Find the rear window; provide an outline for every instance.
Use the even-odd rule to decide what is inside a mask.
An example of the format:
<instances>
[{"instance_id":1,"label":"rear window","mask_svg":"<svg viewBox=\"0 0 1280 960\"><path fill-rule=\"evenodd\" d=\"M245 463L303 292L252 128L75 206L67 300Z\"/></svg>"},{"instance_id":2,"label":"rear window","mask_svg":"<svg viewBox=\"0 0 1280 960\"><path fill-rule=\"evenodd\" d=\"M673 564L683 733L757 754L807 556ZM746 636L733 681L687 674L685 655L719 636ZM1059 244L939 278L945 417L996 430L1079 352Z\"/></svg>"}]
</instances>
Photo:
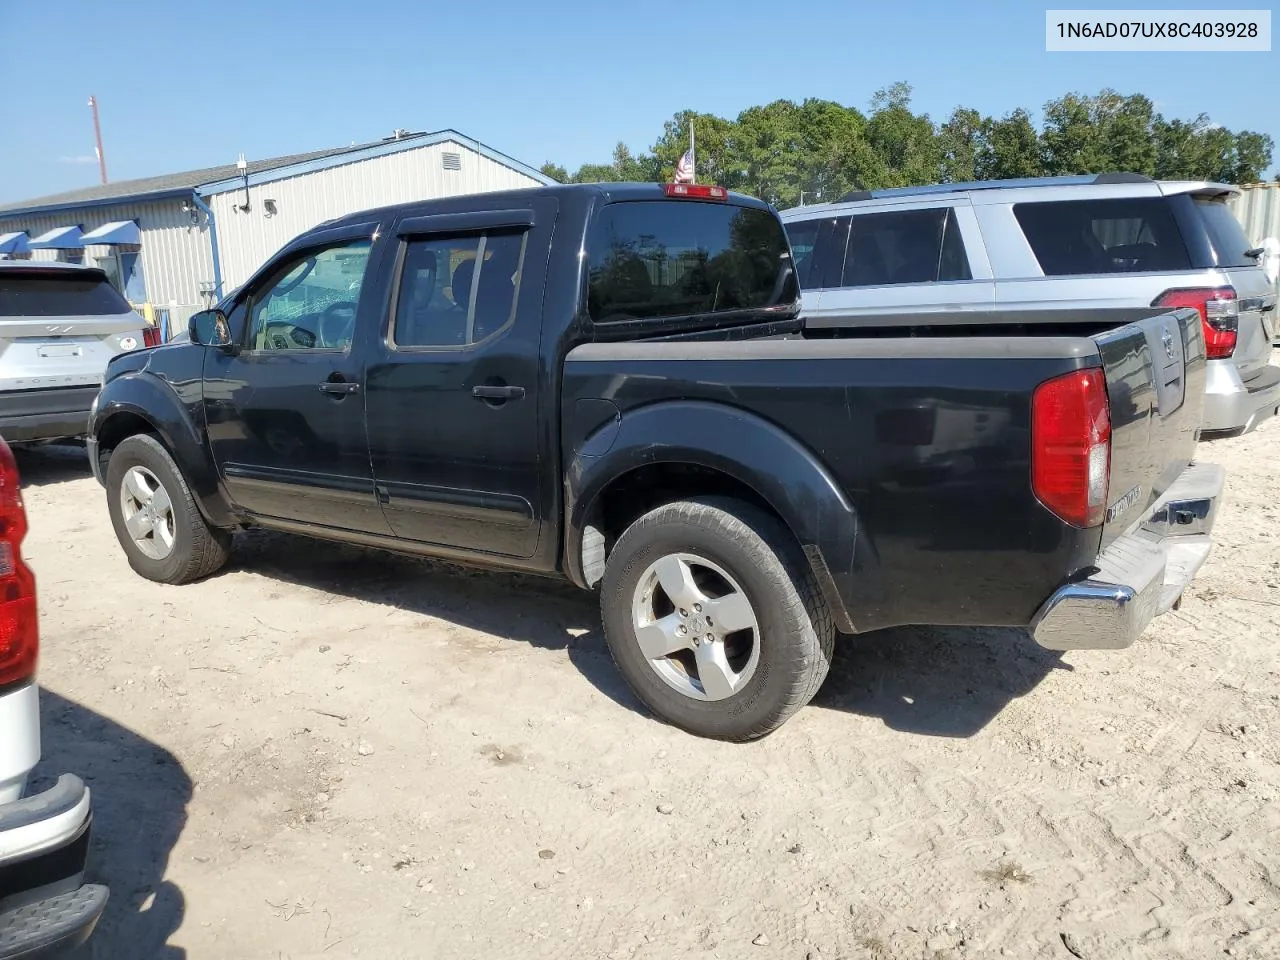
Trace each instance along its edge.
<instances>
[{"instance_id":1,"label":"rear window","mask_svg":"<svg viewBox=\"0 0 1280 960\"><path fill-rule=\"evenodd\" d=\"M849 287L917 283L971 279L968 261L954 213L948 207L861 215L853 217L844 265L842 286Z\"/></svg>"},{"instance_id":2,"label":"rear window","mask_svg":"<svg viewBox=\"0 0 1280 960\"><path fill-rule=\"evenodd\" d=\"M589 247L588 308L593 321L600 324L759 310L793 304L799 295L786 235L776 216L768 210L717 203L680 200L620 202L604 206L596 222Z\"/></svg>"},{"instance_id":3,"label":"rear window","mask_svg":"<svg viewBox=\"0 0 1280 960\"><path fill-rule=\"evenodd\" d=\"M792 221L785 226L791 243L798 279L802 289L820 289L826 287L838 287L840 283L849 229L849 217L826 218L801 221Z\"/></svg>"},{"instance_id":4,"label":"rear window","mask_svg":"<svg viewBox=\"0 0 1280 960\"><path fill-rule=\"evenodd\" d=\"M0 317L64 317L121 315L132 311L130 305L106 280L90 276L62 275L62 271L16 271L0 270Z\"/></svg>"},{"instance_id":5,"label":"rear window","mask_svg":"<svg viewBox=\"0 0 1280 960\"><path fill-rule=\"evenodd\" d=\"M1251 245L1243 229L1225 202L1205 199L1194 199L1194 205L1206 228L1215 264L1221 267L1253 267L1258 261L1244 255Z\"/></svg>"},{"instance_id":6,"label":"rear window","mask_svg":"<svg viewBox=\"0 0 1280 960\"><path fill-rule=\"evenodd\" d=\"M1186 270L1192 266L1188 250L1178 226L1171 206L1165 198L1140 198L1066 201L1014 204L1013 211L1045 276L1057 276Z\"/></svg>"}]
</instances>

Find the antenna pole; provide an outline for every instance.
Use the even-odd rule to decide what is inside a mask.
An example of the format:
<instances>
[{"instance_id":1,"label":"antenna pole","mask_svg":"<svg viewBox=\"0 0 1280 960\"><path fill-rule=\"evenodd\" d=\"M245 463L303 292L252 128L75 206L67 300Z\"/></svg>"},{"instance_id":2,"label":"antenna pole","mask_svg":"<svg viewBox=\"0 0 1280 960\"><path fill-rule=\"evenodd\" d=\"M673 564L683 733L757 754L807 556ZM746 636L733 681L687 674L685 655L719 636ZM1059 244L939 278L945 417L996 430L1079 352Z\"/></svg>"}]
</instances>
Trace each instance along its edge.
<instances>
[{"instance_id":1,"label":"antenna pole","mask_svg":"<svg viewBox=\"0 0 1280 960\"><path fill-rule=\"evenodd\" d=\"M107 171L100 127L98 107L95 96L90 96L88 104L91 109L95 136L95 149L99 165L101 184L107 184L108 180Z\"/></svg>"}]
</instances>

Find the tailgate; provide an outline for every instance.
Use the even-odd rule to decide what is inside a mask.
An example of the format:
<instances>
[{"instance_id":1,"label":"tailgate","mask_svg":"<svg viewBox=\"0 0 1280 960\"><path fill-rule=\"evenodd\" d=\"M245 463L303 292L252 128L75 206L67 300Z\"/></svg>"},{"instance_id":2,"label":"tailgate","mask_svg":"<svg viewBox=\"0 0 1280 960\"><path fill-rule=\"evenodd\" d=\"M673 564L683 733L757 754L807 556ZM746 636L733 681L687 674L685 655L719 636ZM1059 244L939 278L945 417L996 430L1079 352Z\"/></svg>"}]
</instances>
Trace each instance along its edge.
<instances>
[{"instance_id":1,"label":"tailgate","mask_svg":"<svg viewBox=\"0 0 1280 960\"><path fill-rule=\"evenodd\" d=\"M1112 430L1110 482L1102 542L1103 547L1147 515L1145 509L1173 483L1193 458L1202 413L1206 357L1198 312L1180 309L1138 321L1095 337L1107 382Z\"/></svg>"},{"instance_id":2,"label":"tailgate","mask_svg":"<svg viewBox=\"0 0 1280 960\"><path fill-rule=\"evenodd\" d=\"M21 390L100 383L109 360L119 353L141 347L143 320L134 312L111 316L0 318L0 390Z\"/></svg>"}]
</instances>

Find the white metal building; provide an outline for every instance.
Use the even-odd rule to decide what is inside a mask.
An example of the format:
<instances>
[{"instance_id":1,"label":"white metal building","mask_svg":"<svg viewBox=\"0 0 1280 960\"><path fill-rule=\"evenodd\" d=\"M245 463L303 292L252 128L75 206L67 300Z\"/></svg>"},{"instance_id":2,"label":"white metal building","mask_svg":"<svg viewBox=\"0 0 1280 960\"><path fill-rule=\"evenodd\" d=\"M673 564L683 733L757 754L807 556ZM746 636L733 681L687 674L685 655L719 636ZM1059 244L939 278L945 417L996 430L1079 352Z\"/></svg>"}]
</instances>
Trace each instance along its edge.
<instances>
[{"instance_id":1,"label":"white metal building","mask_svg":"<svg viewBox=\"0 0 1280 960\"><path fill-rule=\"evenodd\" d=\"M1240 194L1232 198L1230 205L1233 212L1242 225L1249 242L1266 250L1263 265L1280 293L1280 182L1243 185Z\"/></svg>"},{"instance_id":2,"label":"white metal building","mask_svg":"<svg viewBox=\"0 0 1280 960\"><path fill-rule=\"evenodd\" d=\"M149 310L153 307L177 330L193 312L244 282L262 262L294 236L325 220L362 209L403 202L540 185L552 182L538 171L454 130L431 133L397 133L382 141L98 186L0 206L0 256L96 263L106 268L132 303Z\"/></svg>"}]
</instances>

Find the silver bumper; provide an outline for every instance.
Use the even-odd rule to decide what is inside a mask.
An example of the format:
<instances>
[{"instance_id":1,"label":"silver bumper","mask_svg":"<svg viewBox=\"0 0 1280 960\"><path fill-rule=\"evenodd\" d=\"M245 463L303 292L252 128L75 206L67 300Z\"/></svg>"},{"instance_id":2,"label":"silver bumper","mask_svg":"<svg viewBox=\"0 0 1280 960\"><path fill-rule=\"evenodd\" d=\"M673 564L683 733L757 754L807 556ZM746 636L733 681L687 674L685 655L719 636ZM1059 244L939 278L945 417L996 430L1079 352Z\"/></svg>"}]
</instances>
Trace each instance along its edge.
<instances>
[{"instance_id":1,"label":"silver bumper","mask_svg":"<svg viewBox=\"0 0 1280 960\"><path fill-rule=\"evenodd\" d=\"M1110 544L1096 559L1096 572L1087 579L1062 586L1042 605L1030 627L1037 644L1050 650L1117 649L1128 647L1142 634L1151 621L1174 606L1207 557L1212 546L1211 531L1224 486L1224 469L1212 464L1192 464L1151 508L1146 519Z\"/></svg>"},{"instance_id":2,"label":"silver bumper","mask_svg":"<svg viewBox=\"0 0 1280 960\"><path fill-rule=\"evenodd\" d=\"M1213 360L1208 362L1202 421L1202 439L1219 439L1237 436L1250 432L1275 414L1280 407L1280 368L1270 365L1248 383L1243 383L1231 360Z\"/></svg>"}]
</instances>

